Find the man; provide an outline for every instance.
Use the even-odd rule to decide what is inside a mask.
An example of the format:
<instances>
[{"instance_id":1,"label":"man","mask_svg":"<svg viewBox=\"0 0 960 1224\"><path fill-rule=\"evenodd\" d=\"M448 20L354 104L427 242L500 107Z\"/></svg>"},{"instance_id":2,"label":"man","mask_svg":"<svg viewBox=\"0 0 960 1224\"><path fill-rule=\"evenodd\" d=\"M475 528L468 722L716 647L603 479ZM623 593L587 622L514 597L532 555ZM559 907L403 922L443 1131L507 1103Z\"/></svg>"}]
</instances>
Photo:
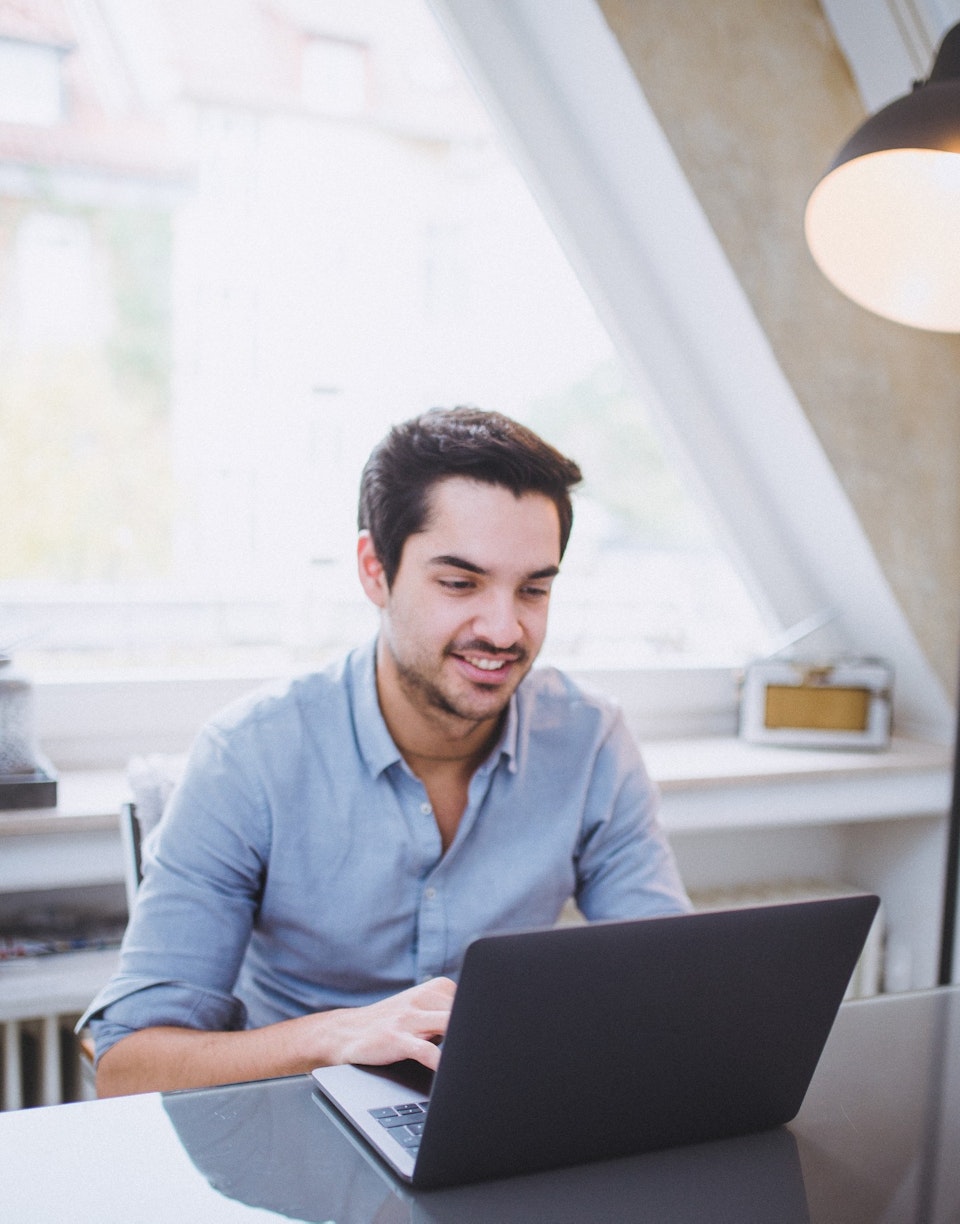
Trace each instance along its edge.
<instances>
[{"instance_id":1,"label":"man","mask_svg":"<svg viewBox=\"0 0 960 1224\"><path fill-rule=\"evenodd\" d=\"M100 1095L211 1084L303 1072L317 1065L345 1062L381 1064L411 1057L435 1069L465 945L484 931L552 923L571 895L589 920L682 911L690 906L655 815L655 794L618 712L552 669L529 673L546 633L548 603L573 521L570 493L580 469L524 427L496 413L437 409L392 430L366 463L360 487L359 580L381 617L377 640L335 666L234 706L200 734L180 785L145 855L145 874L116 975L86 1013L96 1036Z\"/></svg>"}]
</instances>

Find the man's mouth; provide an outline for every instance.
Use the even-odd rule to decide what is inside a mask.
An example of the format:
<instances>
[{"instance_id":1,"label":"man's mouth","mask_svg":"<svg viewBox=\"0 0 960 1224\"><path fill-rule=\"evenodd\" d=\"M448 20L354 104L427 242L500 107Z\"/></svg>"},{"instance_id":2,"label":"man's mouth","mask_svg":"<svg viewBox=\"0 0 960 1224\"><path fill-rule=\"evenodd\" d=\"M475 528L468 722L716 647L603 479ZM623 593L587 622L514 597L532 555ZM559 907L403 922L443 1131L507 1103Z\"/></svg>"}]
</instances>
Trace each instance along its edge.
<instances>
[{"instance_id":1,"label":"man's mouth","mask_svg":"<svg viewBox=\"0 0 960 1224\"><path fill-rule=\"evenodd\" d=\"M485 671L493 672L503 670L514 661L512 658L491 658L484 656L479 656L461 655L462 658L473 666Z\"/></svg>"},{"instance_id":2,"label":"man's mouth","mask_svg":"<svg viewBox=\"0 0 960 1224\"><path fill-rule=\"evenodd\" d=\"M493 681L504 676L525 657L523 651L512 650L508 652L494 653L488 651L480 652L468 649L460 650L452 649L448 652L452 657Z\"/></svg>"}]
</instances>

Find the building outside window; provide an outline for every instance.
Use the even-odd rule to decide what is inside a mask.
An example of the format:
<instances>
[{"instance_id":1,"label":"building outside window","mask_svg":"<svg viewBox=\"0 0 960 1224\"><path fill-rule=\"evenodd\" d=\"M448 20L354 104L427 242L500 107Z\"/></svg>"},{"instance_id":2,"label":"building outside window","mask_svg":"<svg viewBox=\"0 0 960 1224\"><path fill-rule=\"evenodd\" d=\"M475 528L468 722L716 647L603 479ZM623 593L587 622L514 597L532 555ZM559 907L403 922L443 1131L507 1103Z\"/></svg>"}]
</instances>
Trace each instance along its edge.
<instances>
[{"instance_id":1,"label":"building outside window","mask_svg":"<svg viewBox=\"0 0 960 1224\"><path fill-rule=\"evenodd\" d=\"M52 126L62 119L61 48L55 45L37 43L14 38L0 37L0 122L27 125Z\"/></svg>"}]
</instances>

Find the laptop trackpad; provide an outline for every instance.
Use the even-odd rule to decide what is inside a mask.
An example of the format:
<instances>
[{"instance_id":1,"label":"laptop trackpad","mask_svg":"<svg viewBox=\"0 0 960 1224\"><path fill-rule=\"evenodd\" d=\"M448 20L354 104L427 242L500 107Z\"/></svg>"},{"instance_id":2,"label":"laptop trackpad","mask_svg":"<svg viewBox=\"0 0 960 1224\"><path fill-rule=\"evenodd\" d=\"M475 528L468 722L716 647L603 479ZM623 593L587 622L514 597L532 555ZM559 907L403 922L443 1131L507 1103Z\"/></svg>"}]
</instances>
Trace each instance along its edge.
<instances>
[{"instance_id":1,"label":"laptop trackpad","mask_svg":"<svg viewBox=\"0 0 960 1224\"><path fill-rule=\"evenodd\" d=\"M428 1097L432 1088L434 1073L415 1060L406 1060L384 1066L364 1065L358 1064L359 1068L369 1075L376 1076L385 1082L407 1089L415 1096Z\"/></svg>"}]
</instances>

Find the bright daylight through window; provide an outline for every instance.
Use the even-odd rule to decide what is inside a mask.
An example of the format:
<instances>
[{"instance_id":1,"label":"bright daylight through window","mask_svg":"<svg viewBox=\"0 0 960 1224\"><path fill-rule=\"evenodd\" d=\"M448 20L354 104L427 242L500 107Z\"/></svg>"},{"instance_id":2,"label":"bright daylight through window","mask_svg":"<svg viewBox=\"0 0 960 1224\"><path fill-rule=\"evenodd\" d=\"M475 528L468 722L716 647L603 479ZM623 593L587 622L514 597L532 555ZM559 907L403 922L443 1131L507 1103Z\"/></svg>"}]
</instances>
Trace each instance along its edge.
<instances>
[{"instance_id":1,"label":"bright daylight through window","mask_svg":"<svg viewBox=\"0 0 960 1224\"><path fill-rule=\"evenodd\" d=\"M0 64L25 85L0 94L0 641L39 679L88 671L191 670L261 674L309 666L364 637L375 623L360 594L354 560L356 487L363 458L388 425L432 405L470 402L518 416L579 461L586 475L570 549L556 593L547 656L583 667L742 660L765 643L759 615L669 464L602 327L422 0L86 0L81 4L25 0L0 7Z\"/></svg>"}]
</instances>

